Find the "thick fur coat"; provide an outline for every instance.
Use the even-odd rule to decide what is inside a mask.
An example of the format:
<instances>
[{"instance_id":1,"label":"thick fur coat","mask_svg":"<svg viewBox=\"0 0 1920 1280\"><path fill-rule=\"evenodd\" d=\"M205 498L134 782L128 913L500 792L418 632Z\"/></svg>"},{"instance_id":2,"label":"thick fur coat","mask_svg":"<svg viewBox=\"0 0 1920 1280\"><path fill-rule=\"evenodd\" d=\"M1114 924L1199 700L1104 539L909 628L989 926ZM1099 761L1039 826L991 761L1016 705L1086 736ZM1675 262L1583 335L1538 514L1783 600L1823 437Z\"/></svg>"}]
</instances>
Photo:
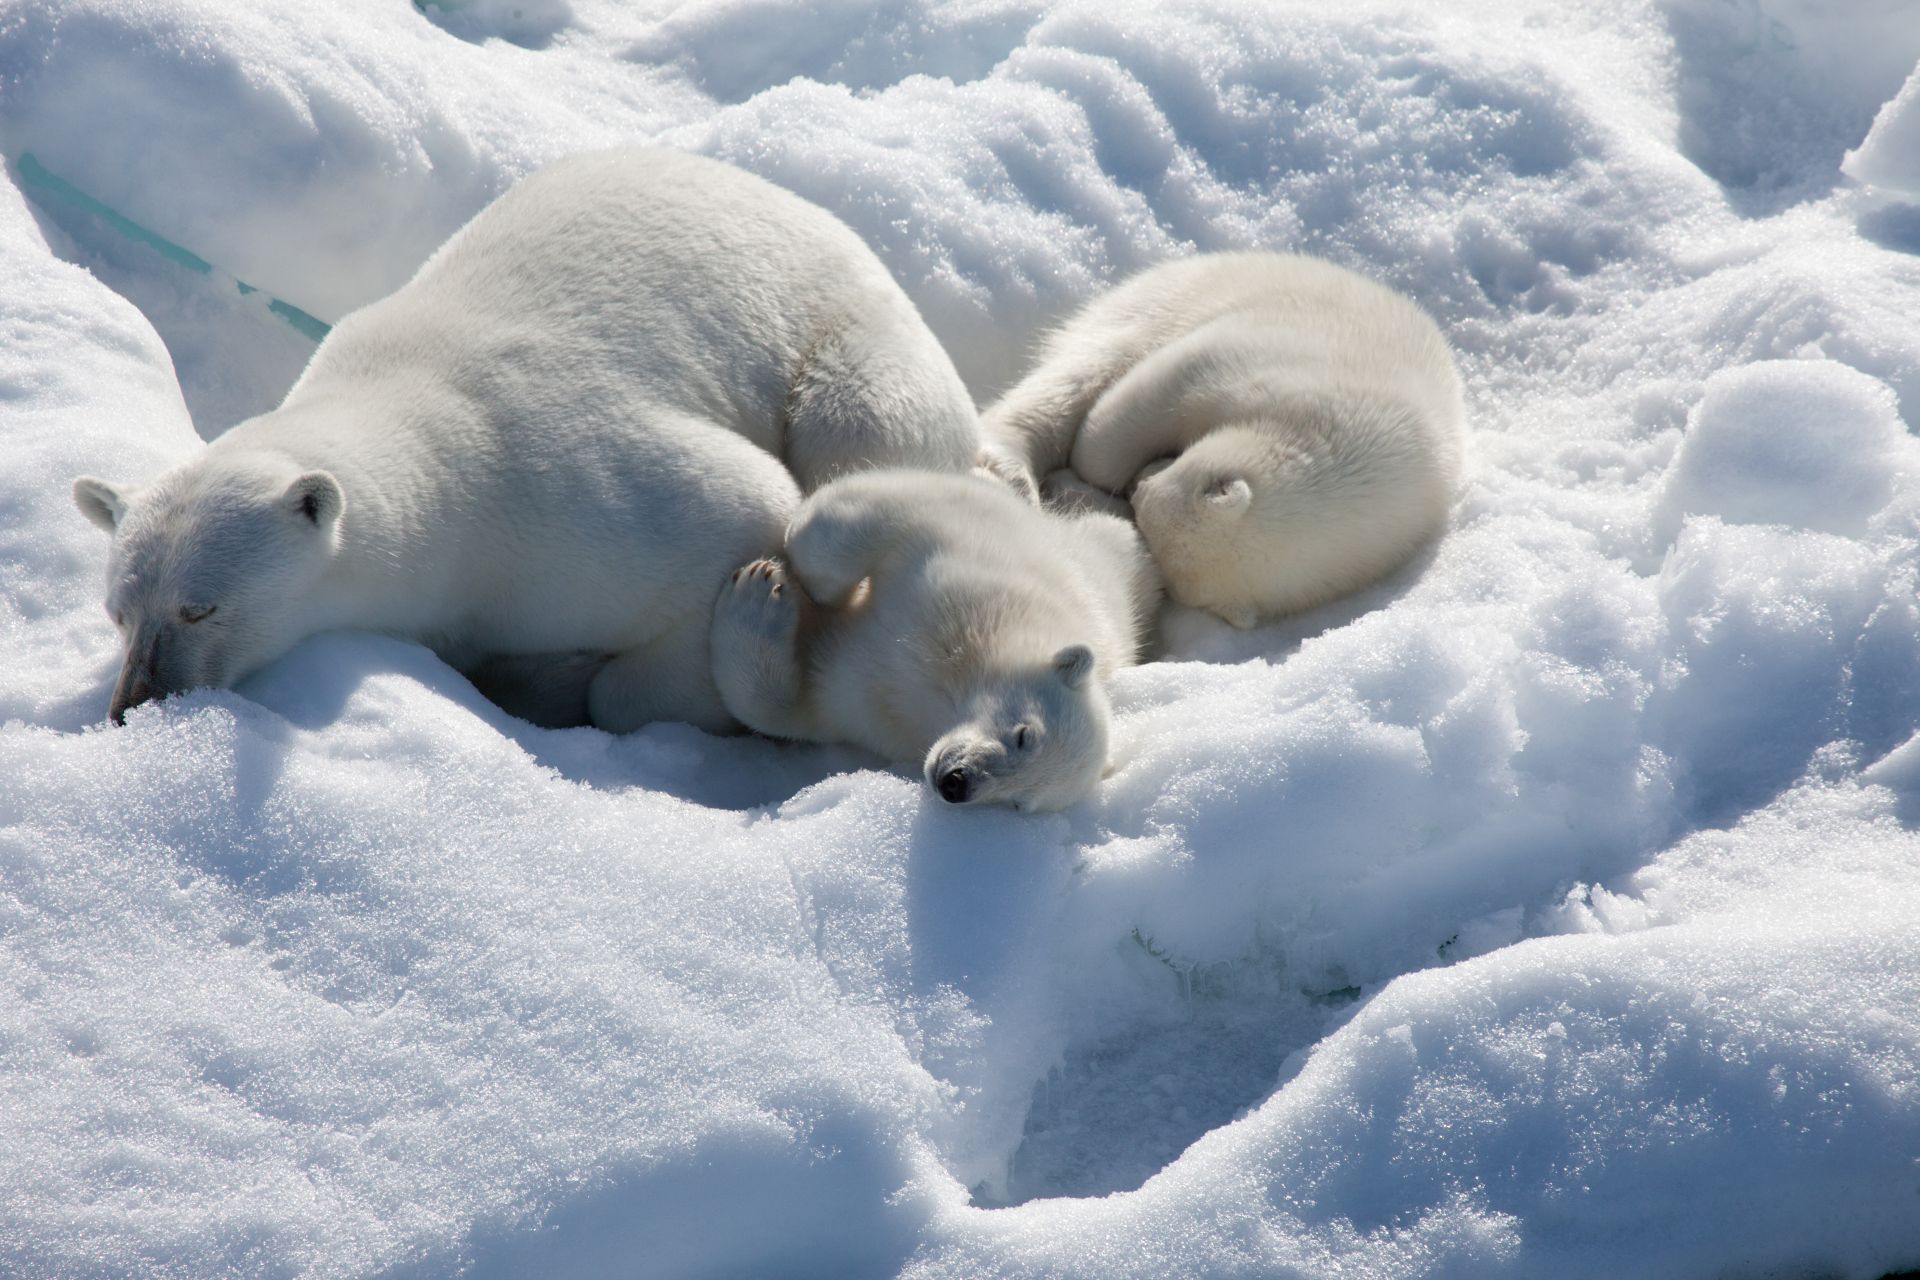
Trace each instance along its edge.
<instances>
[{"instance_id":1,"label":"thick fur coat","mask_svg":"<svg viewBox=\"0 0 1920 1280\"><path fill-rule=\"evenodd\" d=\"M458 232L398 292L341 320L279 408L231 428L190 461L137 488L84 477L74 487L80 509L113 534L107 605L128 646L110 714L179 689L230 685L318 630L355 626L420 640L466 671L525 659L508 682L553 721L583 718L617 731L663 717L715 728L732 726L706 664L713 598L735 565L775 550L800 495L847 471L890 464L964 471L978 448L975 412L954 367L891 276L855 234L824 210L729 165L666 150L625 149L565 159L516 186ZM544 689L543 658L572 694Z\"/></svg>"},{"instance_id":2,"label":"thick fur coat","mask_svg":"<svg viewBox=\"0 0 1920 1280\"><path fill-rule=\"evenodd\" d=\"M1357 274L1315 259L1268 252L1199 256L1150 269L1094 301L1050 336L1034 370L985 413L983 462L1017 488L1073 504L1125 498L1176 602L1215 613L1238 626L1308 608L1368 584L1397 567L1444 527L1463 459L1464 411L1461 386L1448 345L1435 324L1410 300Z\"/></svg>"},{"instance_id":3,"label":"thick fur coat","mask_svg":"<svg viewBox=\"0 0 1920 1280\"><path fill-rule=\"evenodd\" d=\"M788 530L782 558L760 560L741 569L716 604L712 638L713 665L727 708L750 727L778 737L850 743L922 769L929 785L949 803L998 802L1029 810L1057 810L1087 797L1107 766L1110 716L1105 684L1112 671L1136 661L1160 595L1158 577L1137 534L1126 521L1098 512L1069 517L1043 512L999 484L982 478L913 472L877 472L844 478L810 496Z\"/></svg>"}]
</instances>

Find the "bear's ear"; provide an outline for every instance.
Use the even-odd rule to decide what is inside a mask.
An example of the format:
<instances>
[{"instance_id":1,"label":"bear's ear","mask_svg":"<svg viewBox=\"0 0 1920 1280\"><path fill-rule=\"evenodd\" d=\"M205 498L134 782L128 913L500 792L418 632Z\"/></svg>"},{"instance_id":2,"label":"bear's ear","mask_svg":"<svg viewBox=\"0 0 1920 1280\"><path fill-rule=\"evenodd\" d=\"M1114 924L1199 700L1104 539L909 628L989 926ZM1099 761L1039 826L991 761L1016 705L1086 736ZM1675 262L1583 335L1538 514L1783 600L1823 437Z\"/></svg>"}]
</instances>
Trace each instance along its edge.
<instances>
[{"instance_id":1,"label":"bear's ear","mask_svg":"<svg viewBox=\"0 0 1920 1280\"><path fill-rule=\"evenodd\" d=\"M1053 671L1069 689L1079 689L1085 685L1094 668L1094 655L1086 645L1073 645L1062 649L1054 656L1052 663Z\"/></svg>"},{"instance_id":2,"label":"bear's ear","mask_svg":"<svg viewBox=\"0 0 1920 1280\"><path fill-rule=\"evenodd\" d=\"M293 514L319 528L329 527L340 515L344 507L344 494L337 480L327 471L316 471L302 474L290 484L282 499L284 507Z\"/></svg>"},{"instance_id":3,"label":"bear's ear","mask_svg":"<svg viewBox=\"0 0 1920 1280\"><path fill-rule=\"evenodd\" d=\"M114 532L127 507L127 496L110 483L88 475L75 479L73 486L73 497L77 507L89 520L110 534Z\"/></svg>"},{"instance_id":4,"label":"bear's ear","mask_svg":"<svg viewBox=\"0 0 1920 1280\"><path fill-rule=\"evenodd\" d=\"M1245 479L1237 476L1228 476L1214 480L1201 491L1201 502L1206 509L1219 515L1237 515L1247 509L1251 501L1251 487Z\"/></svg>"}]
</instances>

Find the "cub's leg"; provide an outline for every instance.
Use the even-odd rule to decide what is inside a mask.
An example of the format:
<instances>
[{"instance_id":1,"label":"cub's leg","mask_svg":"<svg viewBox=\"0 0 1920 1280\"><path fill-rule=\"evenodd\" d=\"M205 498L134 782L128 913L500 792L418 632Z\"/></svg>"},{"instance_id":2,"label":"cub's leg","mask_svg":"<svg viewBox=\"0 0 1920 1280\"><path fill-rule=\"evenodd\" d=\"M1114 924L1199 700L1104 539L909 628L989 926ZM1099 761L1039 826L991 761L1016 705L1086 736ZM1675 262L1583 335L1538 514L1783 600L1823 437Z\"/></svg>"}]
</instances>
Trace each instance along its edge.
<instances>
[{"instance_id":1,"label":"cub's leg","mask_svg":"<svg viewBox=\"0 0 1920 1280\"><path fill-rule=\"evenodd\" d=\"M1043 354L1039 365L983 413L981 424L982 445L980 465L1023 496L1039 494L1039 478L1066 466L1074 439L1092 406L1125 368L1125 355L1116 344L1087 344L1087 348L1075 352L1050 351Z\"/></svg>"},{"instance_id":2,"label":"cub's leg","mask_svg":"<svg viewBox=\"0 0 1920 1280\"><path fill-rule=\"evenodd\" d=\"M616 656L595 675L587 689L587 706L591 723L609 732L626 733L654 721L679 721L715 733L737 732L740 724L723 703L709 664L707 619L703 615L683 620L651 641Z\"/></svg>"},{"instance_id":3,"label":"cub's leg","mask_svg":"<svg viewBox=\"0 0 1920 1280\"><path fill-rule=\"evenodd\" d=\"M1268 334L1240 317L1228 316L1201 327L1150 354L1119 377L1088 410L1083 427L1071 444L1071 469L1093 485L1115 494L1124 493L1147 464L1179 453L1214 428L1248 411L1250 399L1259 401L1259 372L1275 363Z\"/></svg>"},{"instance_id":4,"label":"cub's leg","mask_svg":"<svg viewBox=\"0 0 1920 1280\"><path fill-rule=\"evenodd\" d=\"M738 569L716 599L709 636L710 666L726 709L751 729L776 738L807 739L820 737L812 710L812 693L802 635L803 615L810 617L816 610L778 560L762 558Z\"/></svg>"}]
</instances>

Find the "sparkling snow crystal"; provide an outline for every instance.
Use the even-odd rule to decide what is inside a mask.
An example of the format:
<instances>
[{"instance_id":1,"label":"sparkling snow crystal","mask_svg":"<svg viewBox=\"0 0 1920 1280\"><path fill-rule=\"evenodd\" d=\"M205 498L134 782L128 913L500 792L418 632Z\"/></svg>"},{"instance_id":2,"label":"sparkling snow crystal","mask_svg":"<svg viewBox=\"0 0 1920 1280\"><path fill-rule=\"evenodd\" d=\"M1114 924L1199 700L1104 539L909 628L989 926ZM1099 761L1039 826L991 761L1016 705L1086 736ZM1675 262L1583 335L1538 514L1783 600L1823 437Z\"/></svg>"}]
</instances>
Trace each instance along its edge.
<instances>
[{"instance_id":1,"label":"sparkling snow crystal","mask_svg":"<svg viewBox=\"0 0 1920 1280\"><path fill-rule=\"evenodd\" d=\"M794 5L752 0L11 1L0 17L0 1115L0 1274L30 1276L1475 1276L1878 1275L1920 1265L1920 198L1920 21L1886 0L1480 0L1458 5L970 0ZM654 726L624 738L517 723L422 647L361 634L319 636L233 691L192 693L103 725L118 641L100 606L107 542L70 505L75 474L140 481L283 394L312 347L269 298L328 321L393 289L471 213L548 158L636 138L722 156L843 216L897 272L983 401L1018 374L1042 327L1134 268L1190 252L1258 246L1318 253L1410 292L1455 342L1467 382L1475 452L1445 541L1364 595L1248 633L1191 625L1163 660L1117 677L1118 767L1090 802L1050 818L952 810L862 755Z\"/></svg>"}]
</instances>

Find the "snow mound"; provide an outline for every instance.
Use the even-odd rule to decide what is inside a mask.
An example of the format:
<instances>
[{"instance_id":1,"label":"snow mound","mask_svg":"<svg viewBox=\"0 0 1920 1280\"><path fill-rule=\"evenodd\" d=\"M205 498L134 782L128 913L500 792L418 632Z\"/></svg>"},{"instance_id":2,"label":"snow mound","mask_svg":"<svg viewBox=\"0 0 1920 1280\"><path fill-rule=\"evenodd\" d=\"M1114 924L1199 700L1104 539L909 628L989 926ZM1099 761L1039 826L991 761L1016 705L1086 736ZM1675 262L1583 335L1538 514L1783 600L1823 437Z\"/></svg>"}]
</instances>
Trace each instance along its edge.
<instances>
[{"instance_id":1,"label":"snow mound","mask_svg":"<svg viewBox=\"0 0 1920 1280\"><path fill-rule=\"evenodd\" d=\"M1913 464L1914 445L1900 418L1896 399L1886 385L1845 365L1829 361L1777 361L1752 364L1714 376L1691 416L1662 496L1662 513L1672 527L1687 515L1711 515L1736 524L1772 523L1853 536L1860 536L1889 501L1901 477Z\"/></svg>"},{"instance_id":2,"label":"snow mound","mask_svg":"<svg viewBox=\"0 0 1920 1280\"><path fill-rule=\"evenodd\" d=\"M1920 67L1917 67L1897 93L1880 107L1866 136L1857 148L1847 153L1841 166L1848 176L1867 185L1910 196L1920 196Z\"/></svg>"},{"instance_id":3,"label":"snow mound","mask_svg":"<svg viewBox=\"0 0 1920 1280\"><path fill-rule=\"evenodd\" d=\"M1886 980L1920 963L1910 924L1886 897L1914 891L1910 836L1890 826L1837 850L1832 837L1881 809L1874 797L1849 792L1799 795L1773 815L1683 843L1630 882L1644 906L1581 885L1555 911L1570 936L1535 939L1464 964L1396 981L1314 1049L1263 1107L1202 1140L1135 1195L1090 1202L1039 1201L981 1219L970 1237L909 1266L912 1277L1195 1274L1608 1275L1626 1257L1635 1275L1676 1278L1819 1263L1836 1274L1872 1277L1911 1260L1911 1206L1881 1193L1920 1191L1911 1160L1920 1042L1906 1013L1912 986ZM1621 1243L1643 1235L1658 1243L1642 1250Z\"/></svg>"},{"instance_id":4,"label":"snow mound","mask_svg":"<svg viewBox=\"0 0 1920 1280\"><path fill-rule=\"evenodd\" d=\"M1896 4L1626 0L1604 6L945 0L796 7L746 0L283 4L21 0L0 21L0 332L0 1149L0 1272L56 1276L855 1275L1875 1276L1920 1265L1920 838L1919 237L1880 196L1836 189L1840 166L1878 191L1905 191L1919 31ZM1116 767L1093 800L1059 816L956 812L863 755L653 726L623 738L516 723L422 647L364 635L317 636L234 691L194 693L101 725L119 655L100 603L106 544L69 501L75 474L141 480L282 395L312 348L267 296L328 320L390 290L487 199L555 155L640 138L723 156L832 208L884 256L983 399L1018 375L1042 328L1130 269L1190 251L1257 246L1319 253L1410 292L1450 334L1468 386L1475 455L1447 537L1390 582L1251 633L1199 622L1116 684Z\"/></svg>"},{"instance_id":5,"label":"snow mound","mask_svg":"<svg viewBox=\"0 0 1920 1280\"><path fill-rule=\"evenodd\" d=\"M1893 95L1920 57L1920 26L1899 0L1740 0L1664 0L1677 61L1681 149L1733 193L1739 206L1755 213L1830 188L1838 176L1839 151L1862 136L1880 105Z\"/></svg>"}]
</instances>

